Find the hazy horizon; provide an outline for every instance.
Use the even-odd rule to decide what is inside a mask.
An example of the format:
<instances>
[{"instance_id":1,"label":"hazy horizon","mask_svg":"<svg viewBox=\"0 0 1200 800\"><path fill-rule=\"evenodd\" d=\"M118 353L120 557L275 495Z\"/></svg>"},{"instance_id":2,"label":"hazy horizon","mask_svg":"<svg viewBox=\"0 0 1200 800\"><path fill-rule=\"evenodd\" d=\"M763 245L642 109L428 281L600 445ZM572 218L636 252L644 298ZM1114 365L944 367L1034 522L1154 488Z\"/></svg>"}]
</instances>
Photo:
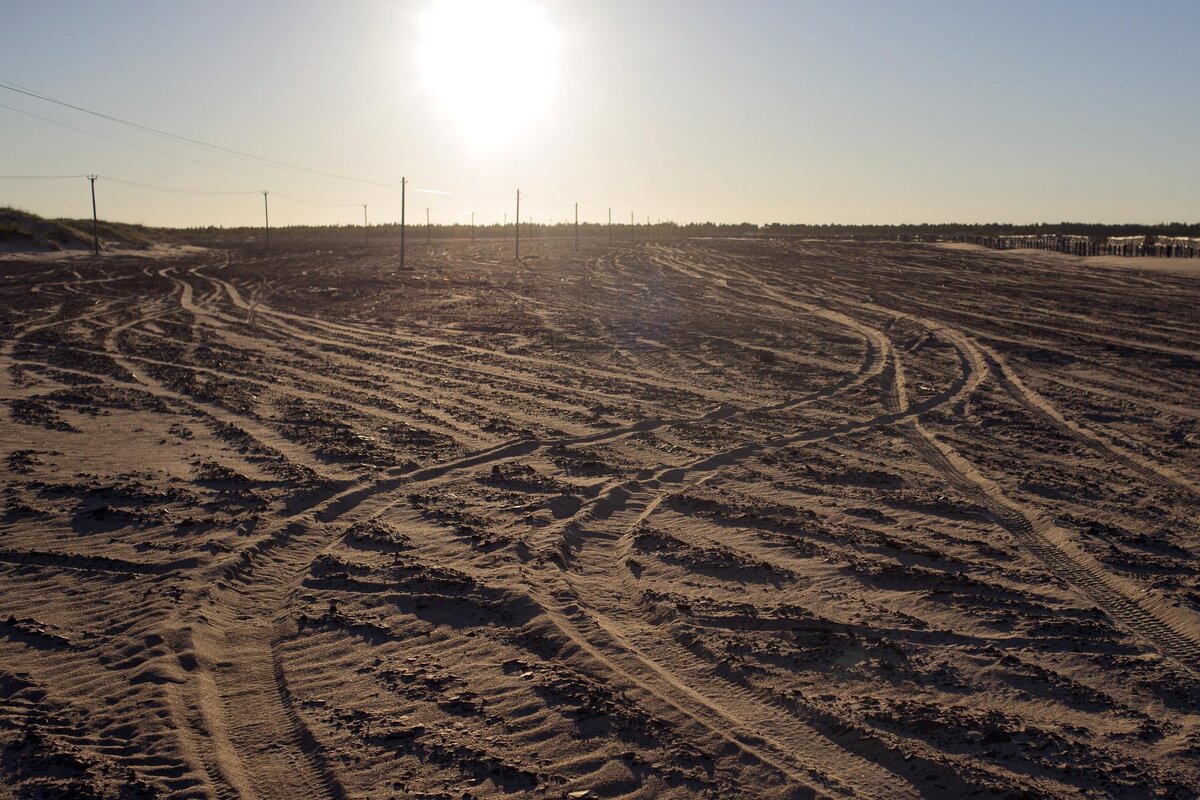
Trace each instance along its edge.
<instances>
[{"instance_id":1,"label":"hazy horizon","mask_svg":"<svg viewBox=\"0 0 1200 800\"><path fill-rule=\"evenodd\" d=\"M292 2L177 4L121 2L89 6L10 2L0 40L0 79L81 107L207 143L307 168L308 172L197 147L0 88L0 175L98 175L100 217L165 227L260 224L263 188L271 191L271 224L360 224L366 202L372 223L399 221L399 178L409 179L408 221L423 224L426 206L436 224L500 222L522 189L522 217L541 222L568 220L579 202L581 220L661 220L731 223L890 224L954 221L1147 223L1196 220L1199 203L1187 169L1200 126L1191 83L1200 68L1200 53L1174 31L1195 30L1200 8L1188 3L1014 3L988 8L948 3L575 3L508 0L504 2L368 2L337 6ZM90 216L86 179L0 181L0 202L49 216ZM179 193L121 183L109 178L176 189Z\"/></svg>"}]
</instances>

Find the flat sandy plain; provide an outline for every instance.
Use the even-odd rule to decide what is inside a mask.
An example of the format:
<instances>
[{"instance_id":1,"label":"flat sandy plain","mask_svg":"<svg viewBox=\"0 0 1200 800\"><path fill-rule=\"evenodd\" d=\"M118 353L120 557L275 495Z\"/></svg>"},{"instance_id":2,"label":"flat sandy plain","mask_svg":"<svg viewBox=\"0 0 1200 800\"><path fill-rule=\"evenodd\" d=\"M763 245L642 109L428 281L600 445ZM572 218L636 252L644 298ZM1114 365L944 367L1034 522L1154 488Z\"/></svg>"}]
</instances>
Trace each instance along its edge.
<instances>
[{"instance_id":1,"label":"flat sandy plain","mask_svg":"<svg viewBox=\"0 0 1200 800\"><path fill-rule=\"evenodd\" d=\"M403 272L391 247L262 253L212 251L173 259L7 260L0 276L0 475L0 797L414 798L1195 797L1200 793L1200 401L1200 276L920 245L708 240L581 250L543 240L516 266L509 242L414 249Z\"/></svg>"}]
</instances>

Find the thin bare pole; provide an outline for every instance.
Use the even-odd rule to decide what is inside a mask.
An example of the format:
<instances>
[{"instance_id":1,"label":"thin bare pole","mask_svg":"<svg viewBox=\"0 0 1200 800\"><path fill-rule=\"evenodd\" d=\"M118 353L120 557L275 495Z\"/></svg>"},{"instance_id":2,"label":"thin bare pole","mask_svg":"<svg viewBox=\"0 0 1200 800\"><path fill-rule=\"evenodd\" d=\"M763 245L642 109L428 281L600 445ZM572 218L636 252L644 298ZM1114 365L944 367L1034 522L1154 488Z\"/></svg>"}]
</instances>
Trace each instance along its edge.
<instances>
[{"instance_id":1,"label":"thin bare pole","mask_svg":"<svg viewBox=\"0 0 1200 800\"><path fill-rule=\"evenodd\" d=\"M364 220L364 244L369 245L369 229L367 211L368 204L363 204Z\"/></svg>"},{"instance_id":2,"label":"thin bare pole","mask_svg":"<svg viewBox=\"0 0 1200 800\"><path fill-rule=\"evenodd\" d=\"M519 237L520 228L519 230L520 190L518 189L516 193L516 210L514 230L515 230L515 257L518 264L520 260L519 250L520 236Z\"/></svg>"},{"instance_id":3,"label":"thin bare pole","mask_svg":"<svg viewBox=\"0 0 1200 800\"><path fill-rule=\"evenodd\" d=\"M475 228L474 217L474 213L472 210L471 215L471 242L474 243L475 239Z\"/></svg>"},{"instance_id":4,"label":"thin bare pole","mask_svg":"<svg viewBox=\"0 0 1200 800\"><path fill-rule=\"evenodd\" d=\"M636 233L634 216L634 212L631 211L630 218L631 218L630 231L630 239L631 243L636 242Z\"/></svg>"},{"instance_id":5,"label":"thin bare pole","mask_svg":"<svg viewBox=\"0 0 1200 800\"><path fill-rule=\"evenodd\" d=\"M574 250L577 251L578 249L578 236L579 232L578 211L578 203L575 203L574 237Z\"/></svg>"},{"instance_id":6,"label":"thin bare pole","mask_svg":"<svg viewBox=\"0 0 1200 800\"><path fill-rule=\"evenodd\" d=\"M88 175L91 187L91 194L93 210L93 227L94 253L97 257L99 254L98 229L97 211L95 189L95 182L98 176L96 175Z\"/></svg>"},{"instance_id":7,"label":"thin bare pole","mask_svg":"<svg viewBox=\"0 0 1200 800\"><path fill-rule=\"evenodd\" d=\"M270 239L269 216L268 199L269 190L263 190L262 192L264 199L264 213L265 235L265 246L268 251L270 247Z\"/></svg>"},{"instance_id":8,"label":"thin bare pole","mask_svg":"<svg viewBox=\"0 0 1200 800\"><path fill-rule=\"evenodd\" d=\"M427 245L427 247L431 246L431 234L430 219L429 215L430 209L427 207L425 208L426 214Z\"/></svg>"},{"instance_id":9,"label":"thin bare pole","mask_svg":"<svg viewBox=\"0 0 1200 800\"><path fill-rule=\"evenodd\" d=\"M400 248L400 265L403 270L405 264L405 233L406 229L405 212L406 190L406 178L402 178L401 184L402 192L402 206L400 235L401 239Z\"/></svg>"}]
</instances>

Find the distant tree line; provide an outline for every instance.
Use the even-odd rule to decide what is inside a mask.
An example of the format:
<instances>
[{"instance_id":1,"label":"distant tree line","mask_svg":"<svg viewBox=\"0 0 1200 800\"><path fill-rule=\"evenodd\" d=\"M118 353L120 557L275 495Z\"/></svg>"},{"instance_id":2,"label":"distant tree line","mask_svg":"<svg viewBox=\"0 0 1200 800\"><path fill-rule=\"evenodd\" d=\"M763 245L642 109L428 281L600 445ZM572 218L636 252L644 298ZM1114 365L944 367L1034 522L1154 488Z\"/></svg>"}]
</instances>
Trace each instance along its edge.
<instances>
[{"instance_id":1,"label":"distant tree line","mask_svg":"<svg viewBox=\"0 0 1200 800\"><path fill-rule=\"evenodd\" d=\"M670 221L633 224L613 222L611 231L614 241L644 240L648 238L664 238L718 236L746 236L761 234L762 227L752 223L720 224L709 222L679 224ZM353 241L363 239L364 230L360 224L319 226L307 225L271 226L272 241L302 240ZM172 233L192 243L200 244L257 240L264 234L262 226L244 226L234 227L206 226L172 229ZM414 245L424 242L427 236L432 240L469 239L472 234L471 225L464 223L445 225L433 224L427 229L424 222L407 224L407 239ZM553 223L521 221L521 238L573 237L574 222ZM485 239L512 238L515 226L496 223L475 225L474 232L476 238ZM401 226L397 223L380 223L369 225L369 237L381 239L399 239ZM578 228L581 237L606 240L611 229L606 223L581 223Z\"/></svg>"},{"instance_id":2,"label":"distant tree line","mask_svg":"<svg viewBox=\"0 0 1200 800\"><path fill-rule=\"evenodd\" d=\"M774 223L769 224L696 222L689 223L659 222L630 224L613 222L612 234L615 241L701 237L792 237L830 239L934 241L962 236L1050 235L1083 236L1099 241L1115 236L1155 235L1200 237L1200 223L1167 222L1155 224L1136 223L1106 224L1079 222L1042 223L1022 225L998 222L982 223L936 223L889 225L802 224ZM319 225L272 226L272 239L354 241L363 238L362 225ZM170 230L180 238L197 244L257 240L264 232L259 226L228 227L208 226ZM423 222L408 225L407 236L411 244L421 244L427 237L439 241L470 238L472 232L470 224L432 225L427 229ZM551 223L521 221L521 238L566 237L573 235L573 222ZM479 239L493 239L513 236L513 224L475 225L474 234ZM370 238L399 239L399 223L371 224L369 231ZM579 223L581 237L605 240L609 235L609 226L603 223Z\"/></svg>"},{"instance_id":3,"label":"distant tree line","mask_svg":"<svg viewBox=\"0 0 1200 800\"><path fill-rule=\"evenodd\" d=\"M1173 236L1200 236L1200 223L1165 222L1154 224L1135 223L1107 224L1076 222L1044 223L1021 225L1009 223L992 222L988 223L940 223L889 225L812 225L773 223L759 228L765 234L826 238L894 239L899 238L919 238L923 240L966 234L989 236L1018 235L1046 235L1083 236L1098 240L1114 236L1156 235Z\"/></svg>"}]
</instances>

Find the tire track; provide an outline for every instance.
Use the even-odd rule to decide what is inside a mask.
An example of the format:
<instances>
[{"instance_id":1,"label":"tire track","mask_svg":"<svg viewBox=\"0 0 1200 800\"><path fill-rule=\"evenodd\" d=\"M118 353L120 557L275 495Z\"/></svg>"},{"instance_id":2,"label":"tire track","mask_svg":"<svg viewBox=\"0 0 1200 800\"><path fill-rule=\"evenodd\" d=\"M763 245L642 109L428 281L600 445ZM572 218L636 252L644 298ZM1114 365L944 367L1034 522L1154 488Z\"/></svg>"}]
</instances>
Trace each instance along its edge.
<instances>
[{"instance_id":1,"label":"tire track","mask_svg":"<svg viewBox=\"0 0 1200 800\"><path fill-rule=\"evenodd\" d=\"M304 465L324 481L334 483L338 480L326 474L327 466L306 451L301 450L288 440L254 421L211 404L173 391L149 375L124 354L118 344L120 334L126 330L156 318L168 315L171 310L160 310L141 314L132 320L110 328L104 339L104 350L117 364L128 372L149 393L161 399L168 400L191 409L196 413L238 430L253 438L266 450L276 452L282 459Z\"/></svg>"},{"instance_id":2,"label":"tire track","mask_svg":"<svg viewBox=\"0 0 1200 800\"><path fill-rule=\"evenodd\" d=\"M1137 588L1109 572L1074 542L1070 534L1058 526L1044 513L1009 499L997 484L987 478L951 447L927 430L918 418L898 422L908 440L927 462L936 469L957 489L987 509L995 521L1043 563L1051 573L1062 579L1096 603L1108 616L1161 653L1173 659L1196 677L1200 677L1200 637L1195 636L1195 625L1182 610L1172 611L1166 601ZM985 375L991 371L985 353L967 338L942 325L903 314L944 336L970 360L976 374ZM894 348L895 377L891 389L894 404L903 410L907 405L902 366Z\"/></svg>"},{"instance_id":3,"label":"tire track","mask_svg":"<svg viewBox=\"0 0 1200 800\"><path fill-rule=\"evenodd\" d=\"M1085 445L1106 458L1114 460L1124 465L1151 482L1172 490L1181 489L1200 496L1200 485L1167 466L1143 457L1114 442L1110 436L1103 436L1080 423L1068 419L1047 399L1024 383L1003 357L996 351L984 345L976 343L977 348L983 353L990 368L1005 389L1024 407L1035 415L1047 421L1060 433Z\"/></svg>"}]
</instances>

